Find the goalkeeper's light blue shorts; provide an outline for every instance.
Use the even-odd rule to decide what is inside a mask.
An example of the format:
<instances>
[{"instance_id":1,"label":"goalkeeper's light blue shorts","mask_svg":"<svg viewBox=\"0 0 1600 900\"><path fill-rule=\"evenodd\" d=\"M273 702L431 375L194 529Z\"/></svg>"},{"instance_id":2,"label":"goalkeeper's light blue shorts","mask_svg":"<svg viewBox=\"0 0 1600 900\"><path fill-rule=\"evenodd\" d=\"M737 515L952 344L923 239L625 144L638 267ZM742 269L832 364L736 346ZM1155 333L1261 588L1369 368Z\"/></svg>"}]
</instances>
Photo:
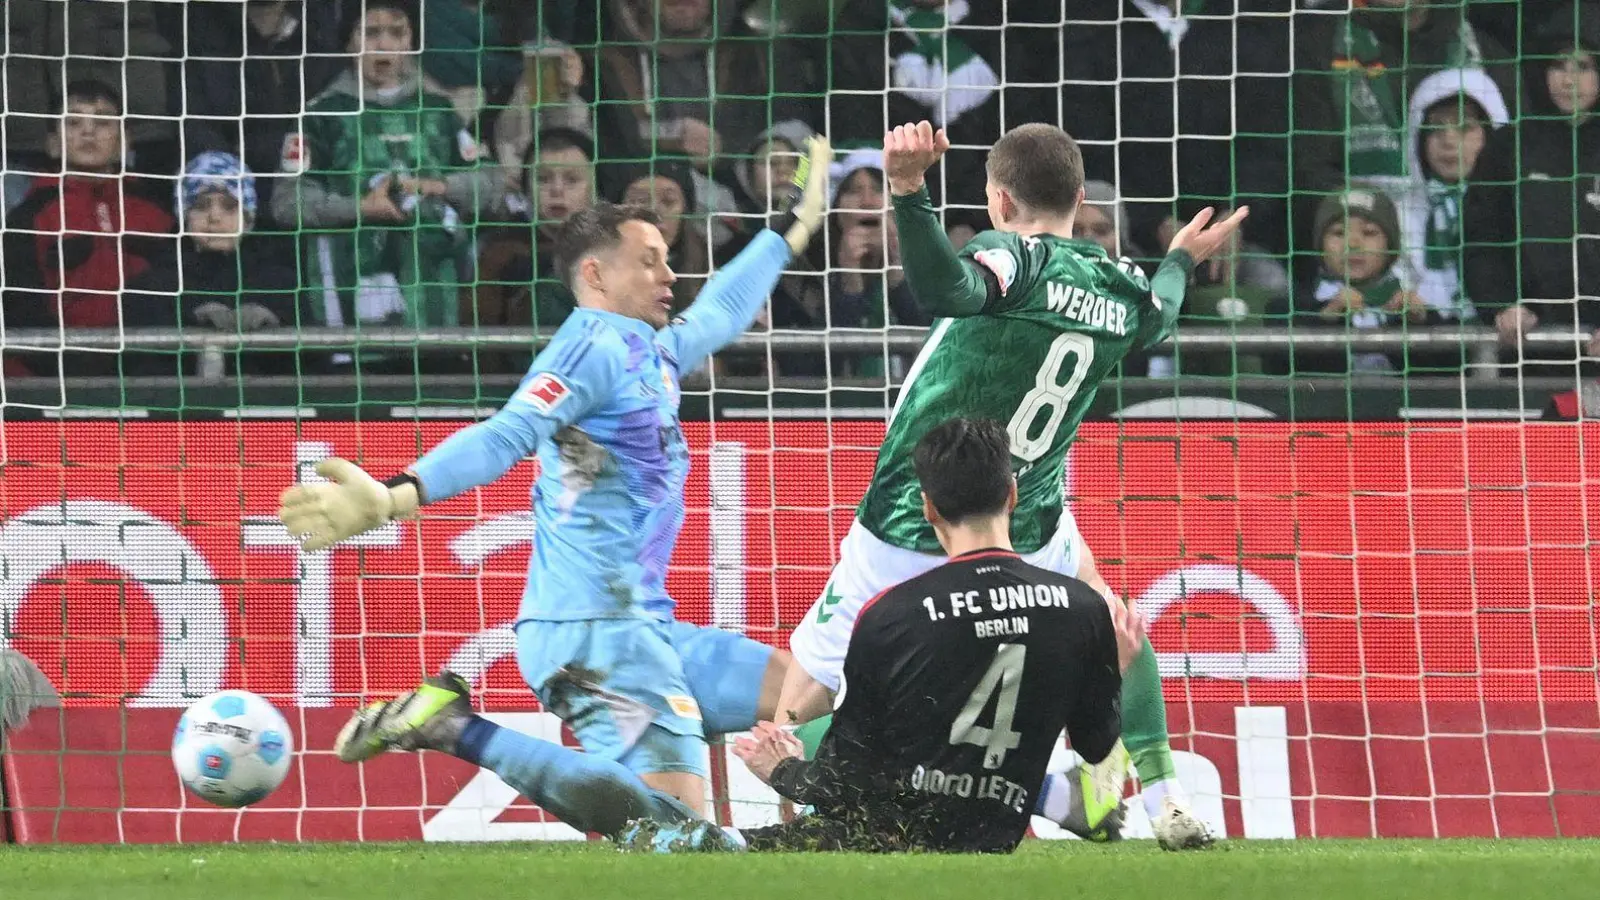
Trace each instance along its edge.
<instances>
[{"instance_id":1,"label":"goalkeeper's light blue shorts","mask_svg":"<svg viewBox=\"0 0 1600 900\"><path fill-rule=\"evenodd\" d=\"M705 737L748 730L754 725L763 677L773 651L770 647L732 632L675 621L666 623L639 618L568 621L524 620L517 625L517 660L523 676L546 709L556 714L570 727L585 750L619 762L636 773L682 772L708 776Z\"/></svg>"}]
</instances>

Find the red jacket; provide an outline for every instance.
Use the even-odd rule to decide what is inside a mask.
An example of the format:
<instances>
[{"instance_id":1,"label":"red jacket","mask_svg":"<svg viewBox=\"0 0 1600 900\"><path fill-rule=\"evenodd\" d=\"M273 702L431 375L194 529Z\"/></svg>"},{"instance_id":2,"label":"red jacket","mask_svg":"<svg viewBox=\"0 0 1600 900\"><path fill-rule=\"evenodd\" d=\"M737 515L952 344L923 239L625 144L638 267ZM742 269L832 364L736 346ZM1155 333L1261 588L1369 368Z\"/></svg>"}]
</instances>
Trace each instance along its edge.
<instances>
[{"instance_id":1,"label":"red jacket","mask_svg":"<svg viewBox=\"0 0 1600 900\"><path fill-rule=\"evenodd\" d=\"M15 287L38 287L59 294L59 323L68 327L115 327L118 323L118 295L124 284L148 270L163 243L170 243L175 219L164 207L130 190L122 176L50 176L38 179L11 218L12 225L32 232L32 263L38 267L33 275L12 282ZM54 297L41 293L36 314L42 324L58 325Z\"/></svg>"}]
</instances>

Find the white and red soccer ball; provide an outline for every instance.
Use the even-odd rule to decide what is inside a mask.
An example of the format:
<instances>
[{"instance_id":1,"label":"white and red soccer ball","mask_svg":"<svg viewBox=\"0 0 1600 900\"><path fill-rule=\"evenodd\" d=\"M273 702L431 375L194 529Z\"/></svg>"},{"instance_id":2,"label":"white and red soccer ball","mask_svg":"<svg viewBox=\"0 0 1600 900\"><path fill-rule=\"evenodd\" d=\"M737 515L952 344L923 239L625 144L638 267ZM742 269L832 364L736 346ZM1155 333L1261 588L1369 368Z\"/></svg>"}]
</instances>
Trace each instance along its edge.
<instances>
[{"instance_id":1,"label":"white and red soccer ball","mask_svg":"<svg viewBox=\"0 0 1600 900\"><path fill-rule=\"evenodd\" d=\"M172 759L179 778L187 788L202 799L222 807L243 807L260 801L281 785L288 773L294 750L293 736L284 717L265 699L248 691L230 690L209 695L192 705L180 719L173 736Z\"/></svg>"}]
</instances>

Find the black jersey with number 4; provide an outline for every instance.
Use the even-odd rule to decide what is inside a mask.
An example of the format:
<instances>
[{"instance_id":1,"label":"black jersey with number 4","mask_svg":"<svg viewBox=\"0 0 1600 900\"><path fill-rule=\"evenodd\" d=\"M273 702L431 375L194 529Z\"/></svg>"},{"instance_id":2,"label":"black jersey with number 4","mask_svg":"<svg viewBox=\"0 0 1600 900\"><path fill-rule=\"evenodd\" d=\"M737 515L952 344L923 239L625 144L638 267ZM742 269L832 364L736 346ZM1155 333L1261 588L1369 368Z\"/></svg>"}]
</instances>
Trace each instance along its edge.
<instances>
[{"instance_id":1,"label":"black jersey with number 4","mask_svg":"<svg viewBox=\"0 0 1600 900\"><path fill-rule=\"evenodd\" d=\"M1076 751L1091 762L1105 758L1120 734L1120 676L1114 632L1106 600L1084 582L1026 564L1014 553L990 549L967 554L885 592L862 609L848 648L838 704L829 732L808 770L832 785L815 802L819 815L854 819L878 848L913 847L930 850L1007 852L1015 848L1025 833L1053 749L1065 728Z\"/></svg>"}]
</instances>

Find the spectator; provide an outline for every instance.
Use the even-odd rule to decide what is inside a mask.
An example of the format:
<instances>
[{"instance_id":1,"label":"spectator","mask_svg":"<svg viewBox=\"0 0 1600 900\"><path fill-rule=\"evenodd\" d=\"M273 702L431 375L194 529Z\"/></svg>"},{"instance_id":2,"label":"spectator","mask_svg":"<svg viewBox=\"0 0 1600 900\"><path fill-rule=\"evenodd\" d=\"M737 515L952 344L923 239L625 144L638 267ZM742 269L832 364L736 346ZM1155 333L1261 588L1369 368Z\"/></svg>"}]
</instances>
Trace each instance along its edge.
<instances>
[{"instance_id":1,"label":"spectator","mask_svg":"<svg viewBox=\"0 0 1600 900\"><path fill-rule=\"evenodd\" d=\"M501 17L492 4L471 0L424 0L423 13L426 25L422 35L421 69L432 83L452 98L459 113L470 123L485 106L498 107L504 104L520 79L523 68L519 41L510 38Z\"/></svg>"},{"instance_id":2,"label":"spectator","mask_svg":"<svg viewBox=\"0 0 1600 900\"><path fill-rule=\"evenodd\" d=\"M59 129L56 117L63 105L62 82L95 81L111 86L124 99L121 167L126 171L170 177L184 163L178 149L177 113L181 111L182 82L177 68L183 45L168 39L158 26L158 17L172 4L145 2L61 2L57 0L10 0L0 5L0 29L6 37L6 52L0 52L4 92L4 138L10 168L14 154L40 147Z\"/></svg>"},{"instance_id":3,"label":"spectator","mask_svg":"<svg viewBox=\"0 0 1600 900\"><path fill-rule=\"evenodd\" d=\"M694 299L710 274L712 258L710 243L704 228L694 221L695 185L688 166L672 161L662 160L632 172L620 186L618 202L654 209L661 219L660 232L669 249L668 265L678 277L672 287L675 313L684 310Z\"/></svg>"},{"instance_id":4,"label":"spectator","mask_svg":"<svg viewBox=\"0 0 1600 900\"><path fill-rule=\"evenodd\" d=\"M743 230L753 233L764 225L767 215L776 210L776 196L772 189L774 185L787 185L792 179L806 141L815 132L799 119L780 122L761 132L733 166L739 192L737 196L739 213L752 217L753 225Z\"/></svg>"},{"instance_id":5,"label":"spectator","mask_svg":"<svg viewBox=\"0 0 1600 900\"><path fill-rule=\"evenodd\" d=\"M1127 211L1116 187L1109 182L1091 179L1084 183L1085 199L1074 221L1073 235L1076 239L1093 241L1114 258L1126 256L1141 262L1141 268L1148 268L1151 260L1160 260L1140 248L1132 239Z\"/></svg>"},{"instance_id":6,"label":"spectator","mask_svg":"<svg viewBox=\"0 0 1600 900\"><path fill-rule=\"evenodd\" d=\"M878 3L850 3L839 12L829 54L831 91L828 96L830 137L840 144L856 140L878 140L890 126L927 119L948 131L953 148L945 157L942 176L930 174L928 184L943 191L934 201L982 209L985 152L999 137L1005 12L1003 3L946 2L942 0L890 0Z\"/></svg>"},{"instance_id":7,"label":"spectator","mask_svg":"<svg viewBox=\"0 0 1600 900\"><path fill-rule=\"evenodd\" d=\"M1130 220L1122 238L1144 248L1166 248L1179 227L1203 206L1251 205L1251 217L1245 227L1253 240L1281 252L1287 246L1282 199L1287 193L1288 76L1290 65L1290 0L1079 0L1054 4L1049 16L1062 24L1056 29L1026 29L1011 50L1007 80L1061 86L1046 93L1023 87L1024 108L1045 107L1082 145L1087 176L1117 184Z\"/></svg>"},{"instance_id":8,"label":"spectator","mask_svg":"<svg viewBox=\"0 0 1600 900\"><path fill-rule=\"evenodd\" d=\"M826 281L827 293L806 292L795 302L774 308L775 328L808 330L881 329L890 324L923 325L930 321L918 306L899 266L898 237L892 217L885 214L886 198L881 149L856 149L834 164L830 172L832 209L828 247L833 251ZM826 354L783 354L778 361L783 374L832 375L883 378L886 358L880 353L855 354L833 352L831 367L824 365ZM891 373L903 375L904 359L890 356Z\"/></svg>"},{"instance_id":9,"label":"spectator","mask_svg":"<svg viewBox=\"0 0 1600 900\"><path fill-rule=\"evenodd\" d=\"M1499 85L1503 96L1513 96L1514 77L1503 67L1509 56L1503 47L1475 30L1462 11L1463 4L1441 5L1415 3L1410 0L1374 0L1343 15L1309 15L1296 18L1299 69L1293 86L1294 186L1304 197L1306 211L1317 207L1322 196L1343 190L1352 179L1399 194L1409 186L1406 118L1413 92L1426 76L1443 69L1486 68Z\"/></svg>"},{"instance_id":10,"label":"spectator","mask_svg":"<svg viewBox=\"0 0 1600 900\"><path fill-rule=\"evenodd\" d=\"M559 129L581 132L592 140L594 129L591 102L583 96L586 67L583 56L571 48L546 39L537 50L524 78L518 80L504 109L499 111L492 130L497 159L508 172L520 171L536 132ZM537 61L537 54L548 54L559 58L559 64L553 72L543 69ZM544 79L553 74L554 82L547 85Z\"/></svg>"},{"instance_id":11,"label":"spectator","mask_svg":"<svg viewBox=\"0 0 1600 900\"><path fill-rule=\"evenodd\" d=\"M123 304L118 296L129 281L157 265L170 264L173 220L162 204L141 193L146 186L123 173L122 102L116 91L101 82L77 81L67 84L64 108L58 111L60 130L47 139L47 155L62 160L63 174L37 178L21 203L7 216L10 229L5 238L6 293L4 299L6 327L112 328L158 323L163 312L142 301ZM62 374L111 374L117 371L117 359L107 354L70 354ZM45 374L54 370L55 354L21 354L7 359L7 372Z\"/></svg>"},{"instance_id":12,"label":"spectator","mask_svg":"<svg viewBox=\"0 0 1600 900\"><path fill-rule=\"evenodd\" d=\"M319 94L339 72L342 61L333 55L344 50L338 43L338 4L314 0L309 14L300 0L252 0L247 4L196 2L166 10L173 42L186 47L184 62L184 152L191 157L212 149L237 155L250 170L261 173L275 173L287 140L295 133L307 98ZM277 177L263 177L256 182L262 215L255 223L258 229L293 228L293 221L280 226L270 216Z\"/></svg>"},{"instance_id":13,"label":"spectator","mask_svg":"<svg viewBox=\"0 0 1600 900\"><path fill-rule=\"evenodd\" d=\"M553 267L553 242L557 229L573 213L591 204L596 194L593 142L585 134L565 129L542 131L526 150L526 164L521 167L521 192L511 205L512 222L483 228L478 280L462 289L461 321L487 327L514 327L549 330L559 326L575 307L574 299ZM480 357L480 363L496 370L523 371L531 360L531 351L495 355L493 362Z\"/></svg>"},{"instance_id":14,"label":"spectator","mask_svg":"<svg viewBox=\"0 0 1600 900\"><path fill-rule=\"evenodd\" d=\"M726 177L727 149L748 147L771 122L793 119L816 121L808 95L815 95L821 82L813 72L813 62L798 51L801 41L753 36L739 25L738 3L707 0L607 0L598 65L598 151L600 159L646 161L664 155L689 160L700 176ZM695 187L701 210L715 214L735 212L731 192L698 177ZM728 236L714 233L719 245Z\"/></svg>"},{"instance_id":15,"label":"spectator","mask_svg":"<svg viewBox=\"0 0 1600 900\"><path fill-rule=\"evenodd\" d=\"M129 293L178 297L177 312L166 314L166 322L230 332L249 332L295 322L297 277L292 265L278 257L272 244L259 242L251 233L259 207L255 176L233 155L209 150L189 162L175 189L181 236L177 268L153 268L129 285ZM256 350L240 358L247 362L240 370L293 372L293 358Z\"/></svg>"},{"instance_id":16,"label":"spectator","mask_svg":"<svg viewBox=\"0 0 1600 900\"><path fill-rule=\"evenodd\" d=\"M461 122L448 98L424 89L414 68L414 21L410 5L402 0L364 0L365 16L348 22L347 46L356 62L309 105L302 133L287 139L281 167L293 176L274 193L275 217L307 231L305 288L312 292L311 319L319 324L338 327L360 323L410 327L457 325L460 287L473 281L471 225L478 219L503 215L505 191L499 173L481 159L478 144ZM377 365L413 371L412 361L375 353L363 356ZM348 353L335 353L336 366L351 361Z\"/></svg>"},{"instance_id":17,"label":"spectator","mask_svg":"<svg viewBox=\"0 0 1600 900\"><path fill-rule=\"evenodd\" d=\"M1316 211L1315 231L1321 251L1319 272L1315 281L1296 293L1296 318L1310 325L1358 330L1373 330L1426 323L1431 312L1414 293L1405 290L1401 278L1400 226L1396 206L1384 192L1374 189L1356 189L1325 198ZM1380 372L1404 368L1403 355L1341 351L1332 354L1298 350L1295 354L1296 370Z\"/></svg>"},{"instance_id":18,"label":"spectator","mask_svg":"<svg viewBox=\"0 0 1600 900\"><path fill-rule=\"evenodd\" d=\"M1600 5L1588 0L1578 4L1561 4L1538 33L1525 66L1525 82L1531 85L1529 114L1489 137L1465 200L1465 289L1484 317L1492 316L1502 344L1515 349L1522 334L1537 327L1573 334L1571 347L1523 347L1524 356L1572 360L1578 344L1600 321L1600 239L1600 196L1592 177L1600 171L1600 120L1594 116L1600 87L1596 56L1600 51Z\"/></svg>"},{"instance_id":19,"label":"spectator","mask_svg":"<svg viewBox=\"0 0 1600 900\"><path fill-rule=\"evenodd\" d=\"M1462 208L1466 188L1491 129L1506 125L1510 115L1496 85L1479 69L1439 71L1421 81L1412 97L1410 116L1412 188L1404 194L1402 213L1406 248L1417 293L1442 322L1471 321L1478 315L1462 284Z\"/></svg>"}]
</instances>

